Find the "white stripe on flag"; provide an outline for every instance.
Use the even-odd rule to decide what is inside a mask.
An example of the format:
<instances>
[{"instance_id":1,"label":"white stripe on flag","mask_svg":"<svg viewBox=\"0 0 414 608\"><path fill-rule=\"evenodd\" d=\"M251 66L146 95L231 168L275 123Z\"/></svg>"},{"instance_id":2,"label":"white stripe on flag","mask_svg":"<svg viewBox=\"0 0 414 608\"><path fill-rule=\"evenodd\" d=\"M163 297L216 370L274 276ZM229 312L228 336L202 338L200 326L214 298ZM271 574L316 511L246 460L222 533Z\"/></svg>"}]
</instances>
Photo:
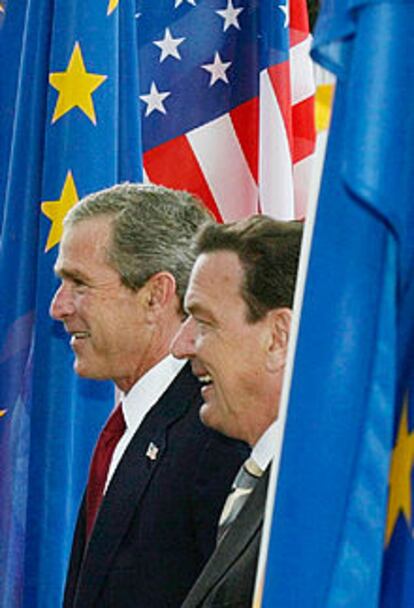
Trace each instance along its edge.
<instances>
[{"instance_id":1,"label":"white stripe on flag","mask_svg":"<svg viewBox=\"0 0 414 608\"><path fill-rule=\"evenodd\" d=\"M190 132L186 135L197 159L224 221L233 221L257 213L257 201L258 195L256 183L252 175L241 147L229 115L225 114L217 119Z\"/></svg>"},{"instance_id":2,"label":"white stripe on flag","mask_svg":"<svg viewBox=\"0 0 414 608\"><path fill-rule=\"evenodd\" d=\"M259 169L260 201L262 212L280 220L290 220L295 218L291 155L284 122L268 73L265 69L260 75L260 150Z\"/></svg>"},{"instance_id":3,"label":"white stripe on flag","mask_svg":"<svg viewBox=\"0 0 414 608\"><path fill-rule=\"evenodd\" d=\"M143 183L151 183L151 181L144 167L143 168L143 177L142 179Z\"/></svg>"},{"instance_id":4,"label":"white stripe on flag","mask_svg":"<svg viewBox=\"0 0 414 608\"><path fill-rule=\"evenodd\" d=\"M294 105L314 95L315 91L315 84L313 76L313 70L312 61L309 54L312 37L308 36L304 41L290 48L291 89L292 103Z\"/></svg>"},{"instance_id":5,"label":"white stripe on flag","mask_svg":"<svg viewBox=\"0 0 414 608\"><path fill-rule=\"evenodd\" d=\"M314 154L306 156L306 157L294 164L293 171L295 205L295 217L298 219L302 219L306 217L309 202L310 186L315 168L315 161Z\"/></svg>"}]
</instances>

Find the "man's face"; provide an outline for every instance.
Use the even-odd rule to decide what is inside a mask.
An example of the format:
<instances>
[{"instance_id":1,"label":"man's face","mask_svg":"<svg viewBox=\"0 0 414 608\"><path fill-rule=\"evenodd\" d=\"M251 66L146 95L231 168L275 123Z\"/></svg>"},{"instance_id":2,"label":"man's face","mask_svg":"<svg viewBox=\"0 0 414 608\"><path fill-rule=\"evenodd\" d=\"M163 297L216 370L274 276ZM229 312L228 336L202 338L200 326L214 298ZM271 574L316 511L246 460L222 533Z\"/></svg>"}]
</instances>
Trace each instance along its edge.
<instances>
[{"instance_id":1,"label":"man's face","mask_svg":"<svg viewBox=\"0 0 414 608\"><path fill-rule=\"evenodd\" d=\"M74 368L80 376L97 379L113 379L122 390L128 390L136 380L145 361L145 352L150 340L149 332L145 322L145 308L143 304L145 296L145 286L136 293L122 284L119 273L107 263L107 250L111 233L111 225L108 216L84 220L65 230L55 268L56 273L61 279L61 284L55 294L50 307L50 313L53 318L63 322L67 331L71 336L70 344L75 354Z\"/></svg>"},{"instance_id":2,"label":"man's face","mask_svg":"<svg viewBox=\"0 0 414 608\"><path fill-rule=\"evenodd\" d=\"M201 420L207 425L229 436L238 438L254 444L258 426L263 427L262 401L264 388L268 383L266 367L269 327L266 318L253 324L247 322L247 307L241 295L241 287L244 272L237 254L227 251L219 251L199 256L193 269L185 300L185 307L190 315L172 343L172 353L178 357L191 357L193 372L205 382L202 392L204 403L200 411ZM276 418L276 398L273 413Z\"/></svg>"}]
</instances>

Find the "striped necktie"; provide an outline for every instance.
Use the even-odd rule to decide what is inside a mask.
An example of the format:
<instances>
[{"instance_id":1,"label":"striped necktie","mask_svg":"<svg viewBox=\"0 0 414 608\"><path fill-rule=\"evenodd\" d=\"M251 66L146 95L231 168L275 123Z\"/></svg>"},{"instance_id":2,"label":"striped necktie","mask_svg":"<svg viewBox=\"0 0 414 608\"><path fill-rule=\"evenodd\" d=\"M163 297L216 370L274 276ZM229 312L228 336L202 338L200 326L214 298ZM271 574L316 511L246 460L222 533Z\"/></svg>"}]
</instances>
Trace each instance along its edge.
<instances>
[{"instance_id":1,"label":"striped necktie","mask_svg":"<svg viewBox=\"0 0 414 608\"><path fill-rule=\"evenodd\" d=\"M217 541L220 542L225 533L241 511L249 496L255 487L258 480L263 474L262 470L251 457L244 462L237 475L233 483L231 491L227 498L223 508L218 527Z\"/></svg>"}]
</instances>

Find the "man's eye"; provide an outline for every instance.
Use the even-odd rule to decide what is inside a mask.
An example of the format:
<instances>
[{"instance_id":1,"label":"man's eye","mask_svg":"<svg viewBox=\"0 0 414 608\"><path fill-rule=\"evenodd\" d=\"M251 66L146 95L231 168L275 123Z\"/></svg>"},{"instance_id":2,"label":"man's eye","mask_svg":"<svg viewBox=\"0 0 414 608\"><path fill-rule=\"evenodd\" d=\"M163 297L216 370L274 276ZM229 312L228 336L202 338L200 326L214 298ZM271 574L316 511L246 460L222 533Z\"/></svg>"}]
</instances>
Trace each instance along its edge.
<instances>
[{"instance_id":1,"label":"man's eye","mask_svg":"<svg viewBox=\"0 0 414 608\"><path fill-rule=\"evenodd\" d=\"M73 279L73 284L76 289L80 289L86 287L86 285L84 281L80 279L75 279L77 278Z\"/></svg>"},{"instance_id":2,"label":"man's eye","mask_svg":"<svg viewBox=\"0 0 414 608\"><path fill-rule=\"evenodd\" d=\"M210 323L207 321L203 319L196 319L196 323L199 328L201 329L206 328L210 326Z\"/></svg>"}]
</instances>

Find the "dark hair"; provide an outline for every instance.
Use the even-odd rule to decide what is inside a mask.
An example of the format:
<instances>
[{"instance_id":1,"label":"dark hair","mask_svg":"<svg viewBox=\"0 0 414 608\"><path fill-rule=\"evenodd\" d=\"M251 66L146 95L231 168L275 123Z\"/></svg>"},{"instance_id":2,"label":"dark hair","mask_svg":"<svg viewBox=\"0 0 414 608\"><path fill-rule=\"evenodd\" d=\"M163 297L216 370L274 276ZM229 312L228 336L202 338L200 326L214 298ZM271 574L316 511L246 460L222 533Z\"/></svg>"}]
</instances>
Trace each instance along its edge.
<instances>
[{"instance_id":1,"label":"dark hair","mask_svg":"<svg viewBox=\"0 0 414 608\"><path fill-rule=\"evenodd\" d=\"M182 305L183 300L195 256L191 243L198 228L207 221L212 221L212 216L197 198L184 191L175 190L151 184L124 183L86 196L69 212L64 222L65 228L70 228L80 222L100 216L106 216L112 221L112 232L107 261L119 272L123 284L134 290L141 288L151 276L162 271L168 271L175 277L178 296Z\"/></svg>"},{"instance_id":2,"label":"dark hair","mask_svg":"<svg viewBox=\"0 0 414 608\"><path fill-rule=\"evenodd\" d=\"M292 308L299 260L303 228L301 222L288 222L278 221L261 214L244 220L221 225L215 224L207 225L199 231L195 239L195 247L197 255L219 251L231 251L237 254L244 270L244 277L241 294L248 308L248 322L255 322L264 317L269 310L282 307Z\"/></svg>"}]
</instances>

